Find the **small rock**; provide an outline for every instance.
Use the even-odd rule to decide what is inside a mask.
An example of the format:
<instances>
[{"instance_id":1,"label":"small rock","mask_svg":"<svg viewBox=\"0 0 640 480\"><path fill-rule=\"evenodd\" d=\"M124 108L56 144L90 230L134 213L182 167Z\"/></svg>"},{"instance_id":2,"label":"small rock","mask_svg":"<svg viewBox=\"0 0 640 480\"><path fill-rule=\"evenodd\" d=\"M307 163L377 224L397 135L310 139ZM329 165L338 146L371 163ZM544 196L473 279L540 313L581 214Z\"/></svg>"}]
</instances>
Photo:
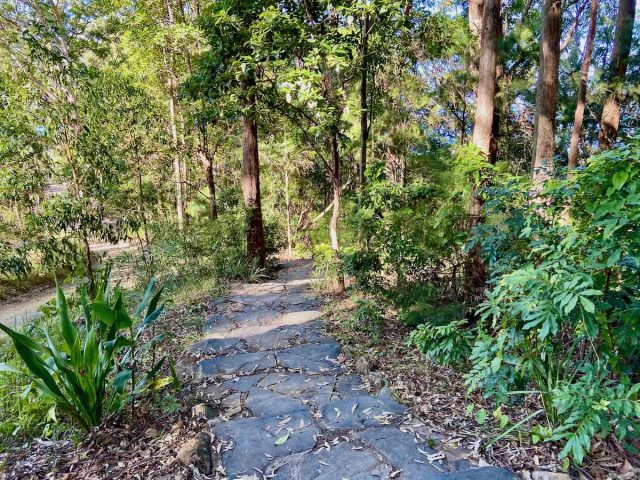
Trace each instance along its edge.
<instances>
[{"instance_id":1,"label":"small rock","mask_svg":"<svg viewBox=\"0 0 640 480\"><path fill-rule=\"evenodd\" d=\"M202 473L206 475L211 474L212 464L212 454L210 437L207 433L201 432L195 437L187 441L184 445L178 452L177 457L180 462L186 466L193 465Z\"/></svg>"},{"instance_id":2,"label":"small rock","mask_svg":"<svg viewBox=\"0 0 640 480\"><path fill-rule=\"evenodd\" d=\"M538 471L534 471L532 475L532 480L571 480L569 475L563 473L544 471L540 470Z\"/></svg>"},{"instance_id":3,"label":"small rock","mask_svg":"<svg viewBox=\"0 0 640 480\"><path fill-rule=\"evenodd\" d=\"M527 470L521 470L519 473L520 477L524 480L532 480L531 472Z\"/></svg>"},{"instance_id":4,"label":"small rock","mask_svg":"<svg viewBox=\"0 0 640 480\"><path fill-rule=\"evenodd\" d=\"M171 428L171 432L173 433L177 433L178 432L184 428L184 422L181 420L179 420L173 424Z\"/></svg>"},{"instance_id":5,"label":"small rock","mask_svg":"<svg viewBox=\"0 0 640 480\"><path fill-rule=\"evenodd\" d=\"M210 405L205 403L201 403L192 407L192 418L197 420L198 419L207 419L207 420L215 418L215 412L214 408Z\"/></svg>"},{"instance_id":6,"label":"small rock","mask_svg":"<svg viewBox=\"0 0 640 480\"><path fill-rule=\"evenodd\" d=\"M355 368L358 373L362 375L368 375L369 371L369 364L365 357L360 357L356 360L355 364Z\"/></svg>"},{"instance_id":7,"label":"small rock","mask_svg":"<svg viewBox=\"0 0 640 480\"><path fill-rule=\"evenodd\" d=\"M352 348L347 345L343 345L341 348L341 352L344 356L347 359L352 357Z\"/></svg>"},{"instance_id":8,"label":"small rock","mask_svg":"<svg viewBox=\"0 0 640 480\"><path fill-rule=\"evenodd\" d=\"M152 427L146 429L143 435L144 438L149 439L157 438L159 436L160 432L156 429Z\"/></svg>"},{"instance_id":9,"label":"small rock","mask_svg":"<svg viewBox=\"0 0 640 480\"><path fill-rule=\"evenodd\" d=\"M368 377L369 379L370 385L376 390L377 390L381 389L384 385L384 378L381 372L371 372Z\"/></svg>"}]
</instances>

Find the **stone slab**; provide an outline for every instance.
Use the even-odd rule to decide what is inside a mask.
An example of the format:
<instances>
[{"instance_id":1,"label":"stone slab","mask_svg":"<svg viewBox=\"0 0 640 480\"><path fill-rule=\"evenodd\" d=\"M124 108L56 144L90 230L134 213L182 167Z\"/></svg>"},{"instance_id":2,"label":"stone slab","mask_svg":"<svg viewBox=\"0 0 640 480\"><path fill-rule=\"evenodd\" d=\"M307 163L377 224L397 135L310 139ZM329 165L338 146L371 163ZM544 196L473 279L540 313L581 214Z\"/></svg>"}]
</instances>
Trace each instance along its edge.
<instances>
[{"instance_id":1,"label":"stone slab","mask_svg":"<svg viewBox=\"0 0 640 480\"><path fill-rule=\"evenodd\" d=\"M340 352L340 346L336 343L332 341L326 343L314 344L307 344L298 346L276 352L280 366L292 369L301 369L304 371L316 371L316 372L341 369L335 362Z\"/></svg>"},{"instance_id":2,"label":"stone slab","mask_svg":"<svg viewBox=\"0 0 640 480\"><path fill-rule=\"evenodd\" d=\"M388 479L391 472L390 466L385 464L371 449L353 449L354 445L349 442L343 442L333 447L329 450L324 449L318 453L310 453L293 459L275 471L274 479L281 480L339 480L343 479L356 480L373 480ZM267 468L268 475L272 472Z\"/></svg>"},{"instance_id":3,"label":"stone slab","mask_svg":"<svg viewBox=\"0 0 640 480\"><path fill-rule=\"evenodd\" d=\"M357 437L373 447L385 457L393 466L395 470L402 470L402 478L410 479L419 478L428 478L430 474L443 472L445 468L439 462L434 465L430 464L425 454L437 454L438 452L423 443L417 443L415 437L411 433L403 432L395 427L383 426L367 429L357 433Z\"/></svg>"},{"instance_id":4,"label":"stone slab","mask_svg":"<svg viewBox=\"0 0 640 480\"><path fill-rule=\"evenodd\" d=\"M258 416L289 415L294 412L305 409L302 403L296 400L264 388L254 387L249 390L248 395L245 401L245 406L252 412L254 416Z\"/></svg>"},{"instance_id":5,"label":"stone slab","mask_svg":"<svg viewBox=\"0 0 640 480\"><path fill-rule=\"evenodd\" d=\"M320 432L308 411L301 410L292 414L291 419L286 425L293 430L289 433L281 424L284 418L276 416L267 416L216 423L214 430L217 441L224 442L221 451L221 459L228 478L233 478L243 475L253 475L257 469L263 472L272 459L310 450L316 445L316 437ZM279 446L274 443L288 433L288 439Z\"/></svg>"},{"instance_id":6,"label":"stone slab","mask_svg":"<svg viewBox=\"0 0 640 480\"><path fill-rule=\"evenodd\" d=\"M202 376L214 376L220 374L231 374L258 371L276 367L276 360L274 354L270 352L254 352L252 353L242 353L203 360L199 363Z\"/></svg>"},{"instance_id":7,"label":"stone slab","mask_svg":"<svg viewBox=\"0 0 640 480\"><path fill-rule=\"evenodd\" d=\"M407 412L407 408L386 397L363 395L358 395L349 398L333 401L321 407L322 418L322 422L325 427L330 430L361 430L370 427L379 426L395 420Z\"/></svg>"}]
</instances>

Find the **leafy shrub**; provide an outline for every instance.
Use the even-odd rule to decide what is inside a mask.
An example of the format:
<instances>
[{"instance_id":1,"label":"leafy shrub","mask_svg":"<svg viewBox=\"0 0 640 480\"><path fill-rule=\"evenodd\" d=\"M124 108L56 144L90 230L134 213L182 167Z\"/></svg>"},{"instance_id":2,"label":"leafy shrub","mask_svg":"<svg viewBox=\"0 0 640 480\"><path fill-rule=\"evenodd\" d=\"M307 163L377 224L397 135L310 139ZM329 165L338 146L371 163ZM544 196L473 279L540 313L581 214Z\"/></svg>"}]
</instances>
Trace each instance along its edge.
<instances>
[{"instance_id":1,"label":"leafy shrub","mask_svg":"<svg viewBox=\"0 0 640 480\"><path fill-rule=\"evenodd\" d=\"M466 379L470 388L480 388L487 394L503 402L510 392L532 386L539 394L553 430L547 439L566 442L560 457L571 456L580 463L595 437L614 434L621 439L638 433L640 410L638 377L640 286L640 138L634 138L629 143L592 157L585 168L574 173L571 178L550 180L537 194L528 181L513 179L489 190L486 205L487 222L475 231L474 243L483 253L491 272L490 289L485 302L477 309L480 316L471 356L472 368Z\"/></svg>"},{"instance_id":2,"label":"leafy shrub","mask_svg":"<svg viewBox=\"0 0 640 480\"><path fill-rule=\"evenodd\" d=\"M144 271L147 276L157 276L165 287L165 291L170 295L180 291L189 286L201 283L206 279L243 279L256 274L255 266L247 262L245 250L246 241L245 237L243 211L237 210L219 216L217 221L194 222L185 226L181 233L174 224L156 224L151 229L151 244L145 257L130 255L122 258L123 262L130 263L131 270Z\"/></svg>"},{"instance_id":3,"label":"leafy shrub","mask_svg":"<svg viewBox=\"0 0 640 480\"><path fill-rule=\"evenodd\" d=\"M134 314L130 316L125 307L122 292L117 288L111 292L107 273L93 301L89 301L86 289L82 290L80 297L84 321L77 325L70 319L68 303L62 290L58 285L56 297L59 320L59 336L64 340L57 346L48 332L43 332L47 342L40 343L1 324L0 328L11 338L17 353L25 365L25 369L4 363L0 365L0 372L7 372L23 375L33 384L43 397L53 402L60 410L69 415L83 427L89 429L101 423L105 415L118 411L128 399L142 394L148 387L166 385L172 378L157 381L155 378L165 359L161 359L145 372L137 372L141 367L140 352L147 351L162 338L156 337L141 344L141 335L161 314L163 307L158 305L162 288L153 294L155 280L150 282ZM126 388L130 381L131 387L127 393Z\"/></svg>"},{"instance_id":4,"label":"leafy shrub","mask_svg":"<svg viewBox=\"0 0 640 480\"><path fill-rule=\"evenodd\" d=\"M362 298L358 298L355 300L356 304L356 308L350 322L358 329L371 334L374 340L378 340L385 321L381 307L375 300Z\"/></svg>"},{"instance_id":5,"label":"leafy shrub","mask_svg":"<svg viewBox=\"0 0 640 480\"><path fill-rule=\"evenodd\" d=\"M415 330L411 332L408 341L409 345L414 345L429 358L439 363L457 366L465 364L470 352L470 346L473 336L470 330L466 329L466 320L456 320L440 325L436 325L429 323L422 324Z\"/></svg>"}]
</instances>

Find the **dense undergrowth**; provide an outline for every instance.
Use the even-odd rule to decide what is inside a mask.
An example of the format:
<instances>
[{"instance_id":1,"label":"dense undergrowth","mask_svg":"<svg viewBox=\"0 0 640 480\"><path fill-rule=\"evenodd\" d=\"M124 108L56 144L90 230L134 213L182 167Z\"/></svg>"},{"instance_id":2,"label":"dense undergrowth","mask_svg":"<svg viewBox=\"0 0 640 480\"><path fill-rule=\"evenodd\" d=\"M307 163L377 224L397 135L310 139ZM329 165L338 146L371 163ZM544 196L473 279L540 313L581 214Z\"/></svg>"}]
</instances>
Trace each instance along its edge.
<instances>
[{"instance_id":1,"label":"dense undergrowth","mask_svg":"<svg viewBox=\"0 0 640 480\"><path fill-rule=\"evenodd\" d=\"M407 340L426 354L428 361L449 365L463 374L469 392L480 392L496 406L513 406L534 395L542 409L535 413L534 420L515 424L506 419L503 426L507 433L517 432L530 443L550 442L559 444L559 458L581 464L598 439L615 439L631 453L636 452L640 412L638 368L639 267L640 173L640 138L634 137L612 150L594 156L568 179L558 176L537 189L528 178L499 172L501 167L475 162L472 151L459 154L450 176L455 184L456 175L479 175L483 180L484 218L473 231L471 241L465 244L465 226L461 212L462 196L444 180L430 184L409 181L404 187L387 180L381 168L370 168L369 182L352 220L355 241L342 256L341 269L351 277L353 290L365 295L357 301L351 325L376 337L388 311L396 311L405 324L416 327ZM482 255L488 278L482 301L478 303L465 282L465 255L474 245ZM319 271L332 272L323 263L318 254ZM492 182L486 181L487 168L491 168Z\"/></svg>"},{"instance_id":2,"label":"dense undergrowth","mask_svg":"<svg viewBox=\"0 0 640 480\"><path fill-rule=\"evenodd\" d=\"M230 281L238 280L257 281L266 273L244 257L243 216L232 212L221 216L218 222L193 222L180 234L174 225L155 225L150 244L142 249L123 253L103 267L103 271L113 268L110 290L118 281L118 272L127 272L135 279L129 287L122 289L122 307L118 307L117 291L107 303L112 308L130 312L131 324L121 325L125 329L113 364L104 375L101 398L96 398L97 403L105 402L104 412L88 423L102 423L104 417L111 423L124 414L131 422L131 375L138 375L135 392L138 408L160 408L164 398L172 398L170 390L158 396L153 393L156 387L170 388L171 381L159 381L153 378L172 378L172 365L183 348L194 337L166 338L165 332L172 328L155 327L155 322L163 323L165 316L176 321L174 312L179 312L184 321L194 316L203 321L202 305L221 294ZM9 445L41 436L52 439L73 438L80 440L83 423L74 410L70 412L56 396L36 387L40 381L34 376L5 372L0 375L0 451ZM41 315L20 328L21 333L37 345L44 345L44 350L36 349L34 353L45 357L56 351L62 362L72 362L66 366L73 372L84 367L71 361L73 348L68 343L60 319L61 305L53 300L40 307ZM73 291L65 302L72 325L81 341L80 352L87 352L86 341L92 335L96 337L98 352L106 352L105 345L107 327L101 323L91 335L92 328L85 320L94 305L103 301L87 295L88 283L80 281L77 291ZM158 312L151 323L135 309L147 285L149 278L155 278L162 291L162 303L166 303L167 314ZM0 340L0 362L23 369L24 361L4 333ZM51 371L55 382L62 381L61 372ZM135 340L137 351L135 358L131 350L131 340ZM140 383L150 371L154 374L144 384ZM74 395L61 387L67 400ZM98 312L109 319L108 310ZM114 393L121 398L115 403ZM106 286L102 283L102 298Z\"/></svg>"}]
</instances>

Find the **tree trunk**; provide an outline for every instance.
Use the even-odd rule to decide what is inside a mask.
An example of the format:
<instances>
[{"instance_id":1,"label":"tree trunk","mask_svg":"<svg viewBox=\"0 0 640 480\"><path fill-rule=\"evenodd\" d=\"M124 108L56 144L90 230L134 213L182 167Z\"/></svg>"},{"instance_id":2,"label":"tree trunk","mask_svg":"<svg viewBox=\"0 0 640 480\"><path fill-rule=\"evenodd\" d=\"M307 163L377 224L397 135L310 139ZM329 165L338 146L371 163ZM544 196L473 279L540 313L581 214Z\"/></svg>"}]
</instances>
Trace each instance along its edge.
<instances>
[{"instance_id":1,"label":"tree trunk","mask_svg":"<svg viewBox=\"0 0 640 480\"><path fill-rule=\"evenodd\" d=\"M169 118L172 141L174 160L173 158L174 177L176 196L176 209L178 228L181 232L184 227L183 195L182 192L182 169L178 150L177 131L175 121L175 96L173 92L173 82L171 72L169 75L170 80L169 81Z\"/></svg>"},{"instance_id":2,"label":"tree trunk","mask_svg":"<svg viewBox=\"0 0 640 480\"><path fill-rule=\"evenodd\" d=\"M555 151L555 140L560 50L561 24L561 0L543 0L542 10L539 67L536 95L536 113L533 138L533 156L532 169L534 181L540 183L546 180L553 169L553 158Z\"/></svg>"},{"instance_id":3,"label":"tree trunk","mask_svg":"<svg viewBox=\"0 0 640 480\"><path fill-rule=\"evenodd\" d=\"M243 117L243 152L242 185L245 208L247 216L247 256L251 259L255 259L260 267L265 267L266 257L265 241L261 207L259 169L258 139L256 117L256 98L253 89L255 85L254 77L249 77L244 84L244 89L248 105L248 108Z\"/></svg>"},{"instance_id":4,"label":"tree trunk","mask_svg":"<svg viewBox=\"0 0 640 480\"><path fill-rule=\"evenodd\" d=\"M476 63L477 53L480 48L482 29L483 31L483 15L485 0L468 0L468 15L469 27L471 34L474 38L472 40L472 45L470 53L469 70L474 80L478 78L479 74L478 64Z\"/></svg>"},{"instance_id":5,"label":"tree trunk","mask_svg":"<svg viewBox=\"0 0 640 480\"><path fill-rule=\"evenodd\" d=\"M340 195L341 191L340 184L340 158L337 135L337 129L333 127L330 133L330 141L331 157L333 162L332 173L333 201L333 208L332 215L329 226L329 233L332 249L337 260L339 253L338 225L340 206ZM344 278L341 272L337 273L337 285L339 293L344 292L345 288Z\"/></svg>"},{"instance_id":6,"label":"tree trunk","mask_svg":"<svg viewBox=\"0 0 640 480\"><path fill-rule=\"evenodd\" d=\"M615 141L618 133L620 120L620 106L622 94L622 88L624 84L632 40L636 4L636 0L620 0L616 20L616 31L611 61L609 69L608 86L608 93L604 101L600 127L599 142L601 149L608 149Z\"/></svg>"},{"instance_id":7,"label":"tree trunk","mask_svg":"<svg viewBox=\"0 0 640 480\"><path fill-rule=\"evenodd\" d=\"M209 194L209 211L208 215L210 220L216 220L218 216L216 198L216 192L214 176L213 161L208 147L206 129L206 125L200 132L200 138L198 148L198 155L204 169L206 182Z\"/></svg>"},{"instance_id":8,"label":"tree trunk","mask_svg":"<svg viewBox=\"0 0 640 480\"><path fill-rule=\"evenodd\" d=\"M495 141L493 137L493 125L495 106L496 79L497 56L500 20L500 0L485 0L480 56L479 78L473 136L473 141L484 155L489 159L492 149L495 150Z\"/></svg>"},{"instance_id":9,"label":"tree trunk","mask_svg":"<svg viewBox=\"0 0 640 480\"><path fill-rule=\"evenodd\" d=\"M288 165L289 164L285 163L285 201L286 211L287 233L287 252L289 260L294 258L293 251L293 244L291 222L291 206L289 190L289 170ZM289 160L285 158L285 162Z\"/></svg>"},{"instance_id":10,"label":"tree trunk","mask_svg":"<svg viewBox=\"0 0 640 480\"><path fill-rule=\"evenodd\" d=\"M367 96L368 57L368 40L370 24L369 14L366 14L363 19L363 23L361 37L361 60L360 99L360 156L358 170L359 184L361 188L365 183L365 173L367 161L367 145L369 129L367 117L368 113Z\"/></svg>"},{"instance_id":11,"label":"tree trunk","mask_svg":"<svg viewBox=\"0 0 640 480\"><path fill-rule=\"evenodd\" d=\"M568 167L569 171L577 167L578 161L579 143L584 116L584 112L586 103L586 94L589 68L590 66L596 30L596 26L599 0L591 0L589 29L587 35L581 68L579 85L576 108L574 116L574 124L572 132L568 157Z\"/></svg>"},{"instance_id":12,"label":"tree trunk","mask_svg":"<svg viewBox=\"0 0 640 480\"><path fill-rule=\"evenodd\" d=\"M493 123L498 121L495 103L498 42L501 31L501 23L500 0L486 0L484 4L482 26L479 68L479 79L476 98L476 107L473 136L473 142L480 150L483 156L491 161L495 161L495 153L497 149L497 139L493 137L497 130ZM467 291L474 295L478 293L483 287L486 279L486 270L476 247L469 252L465 267L465 276L467 284ZM478 194L479 185L475 181L472 185L470 208L470 228L475 227L480 221L482 213L482 201Z\"/></svg>"},{"instance_id":13,"label":"tree trunk","mask_svg":"<svg viewBox=\"0 0 640 480\"><path fill-rule=\"evenodd\" d=\"M176 96L174 64L172 46L172 42L168 38L165 56L165 62L167 69L167 79L169 118L169 127L171 134L174 158L173 160L175 188L176 194L176 210L178 226L179 231L182 231L184 226L184 209L182 178L182 169L178 149L178 135L176 123ZM166 7L167 18L169 26L173 26L174 22L173 5L171 0L167 0L165 5Z\"/></svg>"}]
</instances>

